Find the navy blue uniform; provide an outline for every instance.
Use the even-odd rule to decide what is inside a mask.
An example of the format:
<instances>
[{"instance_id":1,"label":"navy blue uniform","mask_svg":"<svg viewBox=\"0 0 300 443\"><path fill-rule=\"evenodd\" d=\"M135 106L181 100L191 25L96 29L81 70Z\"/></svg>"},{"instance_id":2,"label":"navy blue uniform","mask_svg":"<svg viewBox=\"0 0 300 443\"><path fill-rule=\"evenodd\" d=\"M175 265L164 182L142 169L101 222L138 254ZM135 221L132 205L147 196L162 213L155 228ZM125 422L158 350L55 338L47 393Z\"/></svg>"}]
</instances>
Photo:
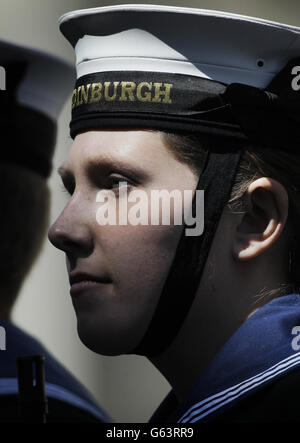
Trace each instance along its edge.
<instances>
[{"instance_id":1,"label":"navy blue uniform","mask_svg":"<svg viewBox=\"0 0 300 443\"><path fill-rule=\"evenodd\" d=\"M0 322L0 326L4 326L6 333L6 350L0 351L0 422L11 422L18 421L17 398L18 388L16 358L21 356L41 354L45 356L45 366L46 392L48 400L49 409L49 413L47 417L47 422L70 422L74 421L91 422L109 422L111 421L106 414L102 411L82 385L60 364L55 359L37 340L11 323L5 322Z\"/></svg>"},{"instance_id":2,"label":"navy blue uniform","mask_svg":"<svg viewBox=\"0 0 300 443\"><path fill-rule=\"evenodd\" d=\"M253 314L236 332L227 342L202 374L184 402L178 404L172 390L151 418L150 423L185 423L218 422L223 423L246 422L283 422L300 421L299 409L300 387L300 339L300 294L293 294L272 300Z\"/></svg>"}]
</instances>

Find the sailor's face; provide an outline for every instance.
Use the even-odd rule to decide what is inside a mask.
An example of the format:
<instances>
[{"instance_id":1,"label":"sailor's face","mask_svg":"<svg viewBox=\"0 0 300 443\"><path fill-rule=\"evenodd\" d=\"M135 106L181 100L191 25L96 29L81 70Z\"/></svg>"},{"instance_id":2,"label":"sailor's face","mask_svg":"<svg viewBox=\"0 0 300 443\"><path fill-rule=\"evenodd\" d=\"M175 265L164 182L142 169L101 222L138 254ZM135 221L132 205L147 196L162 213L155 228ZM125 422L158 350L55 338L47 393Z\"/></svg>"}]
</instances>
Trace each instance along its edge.
<instances>
[{"instance_id":1,"label":"sailor's face","mask_svg":"<svg viewBox=\"0 0 300 443\"><path fill-rule=\"evenodd\" d=\"M137 203L128 202L128 195L134 190L144 191L148 199L140 200L140 212L148 209L150 215L151 190L183 191L195 189L197 179L188 166L176 160L172 153L165 146L162 135L158 132L128 130L130 131L91 131L80 134L76 137L67 159L60 170L64 185L70 193L70 197L64 209L49 231L49 239L58 248L65 251L68 271L71 282L71 296L77 317L78 331L81 340L92 350L103 354L112 355L130 352L141 340L148 327L156 306L172 260L183 227L174 223L155 225L150 223L137 225L128 222L120 224L120 216L125 209L124 203L128 203L128 213ZM113 216L106 225L100 222L99 209L106 204L106 216Z\"/></svg>"}]
</instances>

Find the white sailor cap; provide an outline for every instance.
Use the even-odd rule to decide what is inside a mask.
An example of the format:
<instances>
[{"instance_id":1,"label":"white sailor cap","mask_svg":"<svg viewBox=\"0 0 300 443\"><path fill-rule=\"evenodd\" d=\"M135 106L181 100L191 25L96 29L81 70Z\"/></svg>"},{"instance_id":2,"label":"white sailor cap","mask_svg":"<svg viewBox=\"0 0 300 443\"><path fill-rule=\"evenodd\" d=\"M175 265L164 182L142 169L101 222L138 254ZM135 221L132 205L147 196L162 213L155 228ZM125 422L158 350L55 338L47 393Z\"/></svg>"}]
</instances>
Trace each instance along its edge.
<instances>
[{"instance_id":1,"label":"white sailor cap","mask_svg":"<svg viewBox=\"0 0 300 443\"><path fill-rule=\"evenodd\" d=\"M19 66L24 64L24 74L16 89L16 99L19 104L26 107L37 110L55 121L71 91L70 83L74 81L75 75L73 66L69 63L58 57L47 53L30 48L13 44L5 41L0 41L0 65L6 70L8 66L18 63ZM10 78L5 78L8 83Z\"/></svg>"},{"instance_id":2,"label":"white sailor cap","mask_svg":"<svg viewBox=\"0 0 300 443\"><path fill-rule=\"evenodd\" d=\"M235 84L264 89L268 87L289 61L300 56L300 28L254 18L219 12L177 7L145 5L122 5L74 11L63 15L59 21L61 31L74 47L76 55L77 83L73 94L71 135L75 136L80 131L94 126L135 125L153 125L164 130L162 120L167 120L165 127L192 130L220 127L223 133L232 131L234 124L224 106L233 107L228 101L229 94L225 86ZM284 88L290 86L293 79L291 71ZM234 101L240 96L241 90L235 90ZM244 121L238 125L244 129ZM246 94L245 100L250 100Z\"/></svg>"},{"instance_id":3,"label":"white sailor cap","mask_svg":"<svg viewBox=\"0 0 300 443\"><path fill-rule=\"evenodd\" d=\"M299 28L240 15L198 9L148 5L123 5L88 9L71 12L62 16L59 21L61 31L75 48L76 58L77 78L94 72L128 70L155 71L192 75L207 78L226 83L238 82L260 87L266 87L273 77L286 63L290 59L299 55L300 39Z\"/></svg>"},{"instance_id":4,"label":"white sailor cap","mask_svg":"<svg viewBox=\"0 0 300 443\"><path fill-rule=\"evenodd\" d=\"M21 164L30 168L44 176L48 176L51 169L51 163L56 137L56 121L61 110L72 90L72 85L76 77L74 66L60 58L44 52L0 40L0 92L1 116L0 123L2 140L6 138L9 147L1 150L1 161L8 161Z\"/></svg>"}]
</instances>

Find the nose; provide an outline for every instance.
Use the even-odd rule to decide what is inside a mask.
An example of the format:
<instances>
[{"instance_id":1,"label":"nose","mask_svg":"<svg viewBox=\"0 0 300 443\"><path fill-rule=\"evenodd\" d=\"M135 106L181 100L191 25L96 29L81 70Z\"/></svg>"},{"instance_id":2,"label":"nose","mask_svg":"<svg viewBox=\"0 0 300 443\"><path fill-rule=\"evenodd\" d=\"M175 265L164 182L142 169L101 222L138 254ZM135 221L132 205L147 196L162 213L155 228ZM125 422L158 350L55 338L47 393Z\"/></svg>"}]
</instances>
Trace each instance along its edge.
<instances>
[{"instance_id":1,"label":"nose","mask_svg":"<svg viewBox=\"0 0 300 443\"><path fill-rule=\"evenodd\" d=\"M74 259L90 255L93 249L93 240L92 233L89 227L88 221L84 212L72 211L71 206L67 206L50 228L48 234L49 241L57 248L65 252L70 259Z\"/></svg>"}]
</instances>

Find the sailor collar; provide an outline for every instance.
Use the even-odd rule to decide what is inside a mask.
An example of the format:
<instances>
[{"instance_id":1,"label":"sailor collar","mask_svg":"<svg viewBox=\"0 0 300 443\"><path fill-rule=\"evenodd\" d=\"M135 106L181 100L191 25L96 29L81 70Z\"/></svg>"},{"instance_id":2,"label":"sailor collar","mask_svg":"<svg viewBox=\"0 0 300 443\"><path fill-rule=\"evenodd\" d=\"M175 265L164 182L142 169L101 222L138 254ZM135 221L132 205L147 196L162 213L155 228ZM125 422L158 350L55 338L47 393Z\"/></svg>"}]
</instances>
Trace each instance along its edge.
<instances>
[{"instance_id":1,"label":"sailor collar","mask_svg":"<svg viewBox=\"0 0 300 443\"><path fill-rule=\"evenodd\" d=\"M150 422L189 423L208 422L235 405L240 401L244 399L300 366L300 354L297 342L297 325L300 325L300 294L291 294L273 300L254 313L234 334L223 347L206 369L191 390L185 401L178 405L173 391L171 391L150 419Z\"/></svg>"}]
</instances>

